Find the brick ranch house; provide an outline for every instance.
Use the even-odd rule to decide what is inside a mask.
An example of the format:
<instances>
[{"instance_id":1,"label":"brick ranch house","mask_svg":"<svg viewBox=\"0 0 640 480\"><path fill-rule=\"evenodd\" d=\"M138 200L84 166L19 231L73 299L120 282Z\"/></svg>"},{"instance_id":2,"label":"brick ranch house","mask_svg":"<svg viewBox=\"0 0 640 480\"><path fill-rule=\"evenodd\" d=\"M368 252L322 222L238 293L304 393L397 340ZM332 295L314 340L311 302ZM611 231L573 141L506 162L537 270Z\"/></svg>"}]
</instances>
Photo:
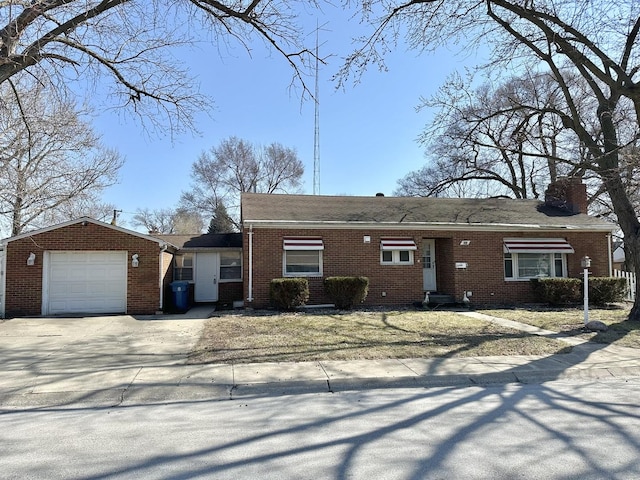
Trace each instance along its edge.
<instances>
[{"instance_id":1,"label":"brick ranch house","mask_svg":"<svg viewBox=\"0 0 640 480\"><path fill-rule=\"evenodd\" d=\"M536 276L577 277L582 273L581 258L588 255L592 260L590 271L595 276L610 276L612 263L611 234L615 226L586 214L586 187L577 179L564 179L549 187L544 202L533 200L364 197L244 194L241 201L242 233L206 235L146 235L86 217L8 238L0 242L0 317L81 313L152 314L171 307L171 281L184 279L192 285L192 300L258 308L269 307L269 283L274 278L303 276L310 281L310 306L331 303L323 294L323 279L328 276L367 276L370 281L367 305L406 305L440 294L461 301L465 294L474 304L512 304L533 301L529 279Z\"/></svg>"},{"instance_id":2,"label":"brick ranch house","mask_svg":"<svg viewBox=\"0 0 640 480\"><path fill-rule=\"evenodd\" d=\"M171 307L171 282L176 279L189 281L192 286L192 296L198 302L230 302L242 298L241 260L242 259L241 234L167 235L147 235L84 217L76 220L11 237L0 242L0 317L35 315L55 315L81 313L109 313L152 314Z\"/></svg>"},{"instance_id":3,"label":"brick ranch house","mask_svg":"<svg viewBox=\"0 0 640 480\"><path fill-rule=\"evenodd\" d=\"M269 306L269 284L272 279L284 277L306 277L310 283L309 305L330 303L323 293L323 279L329 276L365 276L369 278L367 305L408 305L424 299L426 293L449 296L459 302L466 295L474 304L513 304L533 301L529 279L536 276L577 277L582 274L581 259L586 255L592 259L590 271L594 276L610 276L612 267L611 234L616 226L586 214L587 201L586 188L578 178L564 178L549 187L544 200L419 198L411 197L369 197L243 194L241 201L245 306L257 308Z\"/></svg>"}]
</instances>

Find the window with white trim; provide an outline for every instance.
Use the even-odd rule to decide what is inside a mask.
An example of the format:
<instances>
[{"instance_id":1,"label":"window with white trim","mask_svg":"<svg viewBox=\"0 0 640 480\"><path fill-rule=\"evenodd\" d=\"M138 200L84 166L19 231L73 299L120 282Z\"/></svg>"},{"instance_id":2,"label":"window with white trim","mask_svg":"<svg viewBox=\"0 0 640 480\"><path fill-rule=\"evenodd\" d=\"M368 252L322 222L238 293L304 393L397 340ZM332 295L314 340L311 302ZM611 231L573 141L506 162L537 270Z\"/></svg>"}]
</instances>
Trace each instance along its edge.
<instances>
[{"instance_id":1,"label":"window with white trim","mask_svg":"<svg viewBox=\"0 0 640 480\"><path fill-rule=\"evenodd\" d=\"M179 254L174 256L174 268L173 279L176 280L193 281L193 254L189 253Z\"/></svg>"},{"instance_id":2,"label":"window with white trim","mask_svg":"<svg viewBox=\"0 0 640 480\"><path fill-rule=\"evenodd\" d=\"M283 244L283 276L288 277L303 277L322 276L323 272L323 253L324 246L321 238L313 237L285 237Z\"/></svg>"},{"instance_id":3,"label":"window with white trim","mask_svg":"<svg viewBox=\"0 0 640 480\"><path fill-rule=\"evenodd\" d=\"M414 251L418 249L413 239L399 238L386 238L381 240L381 244L380 263L383 265L414 265Z\"/></svg>"},{"instance_id":4,"label":"window with white trim","mask_svg":"<svg viewBox=\"0 0 640 480\"><path fill-rule=\"evenodd\" d=\"M557 277L567 277L567 254L574 253L573 247L563 238L505 238L503 242L504 250L504 274L506 280L528 280L532 278Z\"/></svg>"},{"instance_id":5,"label":"window with white trim","mask_svg":"<svg viewBox=\"0 0 640 480\"><path fill-rule=\"evenodd\" d=\"M220 253L220 282L229 281L236 281L242 279L242 251L225 251Z\"/></svg>"}]
</instances>

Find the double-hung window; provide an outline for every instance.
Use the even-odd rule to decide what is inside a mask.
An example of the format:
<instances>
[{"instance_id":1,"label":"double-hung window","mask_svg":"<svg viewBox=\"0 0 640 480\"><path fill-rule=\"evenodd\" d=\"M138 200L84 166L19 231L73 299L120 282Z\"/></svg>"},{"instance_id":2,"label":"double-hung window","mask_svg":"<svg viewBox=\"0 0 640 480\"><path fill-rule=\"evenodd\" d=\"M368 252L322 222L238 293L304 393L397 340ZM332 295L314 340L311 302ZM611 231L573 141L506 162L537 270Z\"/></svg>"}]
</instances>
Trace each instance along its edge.
<instances>
[{"instance_id":1,"label":"double-hung window","mask_svg":"<svg viewBox=\"0 0 640 480\"><path fill-rule=\"evenodd\" d=\"M242 279L242 253L239 249L238 251L225 251L220 253L220 281L236 281Z\"/></svg>"},{"instance_id":2,"label":"double-hung window","mask_svg":"<svg viewBox=\"0 0 640 480\"><path fill-rule=\"evenodd\" d=\"M385 265L414 265L414 251L418 249L413 239L403 238L385 238L381 240L380 264Z\"/></svg>"},{"instance_id":3,"label":"double-hung window","mask_svg":"<svg viewBox=\"0 0 640 480\"><path fill-rule=\"evenodd\" d=\"M316 276L322 276L323 272L323 253L324 247L322 239L317 237L285 237L283 243L283 276L288 277L298 277L305 276L309 277Z\"/></svg>"},{"instance_id":4,"label":"double-hung window","mask_svg":"<svg viewBox=\"0 0 640 480\"><path fill-rule=\"evenodd\" d=\"M504 274L506 280L528 280L532 278L555 277L567 277L567 253L575 253L570 244L565 239L518 239L504 239Z\"/></svg>"},{"instance_id":5,"label":"double-hung window","mask_svg":"<svg viewBox=\"0 0 640 480\"><path fill-rule=\"evenodd\" d=\"M193 254L189 253L185 253L183 254L179 254L174 257L174 272L173 279L176 280L193 281L194 278L193 273Z\"/></svg>"}]
</instances>

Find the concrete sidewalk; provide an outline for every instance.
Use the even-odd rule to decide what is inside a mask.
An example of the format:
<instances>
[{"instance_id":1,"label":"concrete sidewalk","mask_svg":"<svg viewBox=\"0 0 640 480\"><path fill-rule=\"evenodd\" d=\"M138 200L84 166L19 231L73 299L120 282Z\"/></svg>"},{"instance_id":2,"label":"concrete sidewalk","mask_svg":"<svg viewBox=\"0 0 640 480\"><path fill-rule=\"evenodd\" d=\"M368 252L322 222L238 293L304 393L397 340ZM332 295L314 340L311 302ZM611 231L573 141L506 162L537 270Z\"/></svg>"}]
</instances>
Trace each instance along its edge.
<instances>
[{"instance_id":1,"label":"concrete sidewalk","mask_svg":"<svg viewBox=\"0 0 640 480\"><path fill-rule=\"evenodd\" d=\"M114 343L107 343L101 348L80 342L67 343L67 348L57 352L46 352L44 358L24 357L21 364L16 358L13 364L3 358L4 367L0 374L0 408L64 407L75 408L83 406L102 407L183 401L238 399L255 396L345 391L359 389L403 387L421 388L459 386L476 386L512 383L535 383L563 379L603 379L640 377L640 350L585 342L526 325L473 312L462 314L565 341L574 347L571 353L546 356L503 356L460 358L399 359L360 361L323 361L292 363L222 364L190 365L185 363L188 349L195 340L206 315L186 320L175 317L145 319L136 328L154 328L137 333L153 331L156 337L145 343L143 338L132 338L124 352L114 352ZM181 343L170 340L177 332L185 336ZM37 344L29 343L30 347L37 348Z\"/></svg>"}]
</instances>

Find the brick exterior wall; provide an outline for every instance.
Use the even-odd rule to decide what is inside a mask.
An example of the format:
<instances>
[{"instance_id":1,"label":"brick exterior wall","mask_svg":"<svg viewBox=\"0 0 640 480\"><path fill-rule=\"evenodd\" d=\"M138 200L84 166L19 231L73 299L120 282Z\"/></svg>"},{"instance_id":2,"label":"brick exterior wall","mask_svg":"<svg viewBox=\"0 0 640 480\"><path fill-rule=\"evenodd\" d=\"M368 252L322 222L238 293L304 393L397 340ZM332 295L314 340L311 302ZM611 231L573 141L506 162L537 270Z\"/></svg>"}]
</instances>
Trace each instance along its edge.
<instances>
[{"instance_id":1,"label":"brick exterior wall","mask_svg":"<svg viewBox=\"0 0 640 480\"><path fill-rule=\"evenodd\" d=\"M44 232L9 242L6 249L6 287L5 316L9 317L29 315L40 315L42 311L43 261L45 251L127 251L127 314L153 314L159 309L160 299L159 277L160 273L159 265L160 245L155 242L89 222L85 225L79 223ZM139 254L139 266L132 269L130 259L133 253ZM30 252L34 252L36 256L35 266L27 266L26 261ZM169 254L165 252L163 260L166 270L170 265ZM165 282L170 271L165 270Z\"/></svg>"},{"instance_id":2,"label":"brick exterior wall","mask_svg":"<svg viewBox=\"0 0 640 480\"><path fill-rule=\"evenodd\" d=\"M606 232L522 232L444 231L327 229L279 229L253 228L253 279L252 290L253 302L248 302L249 258L248 260L249 238L247 229L243 232L244 252L245 306L260 308L269 307L269 284L271 279L283 277L283 238L291 236L322 237L324 245L322 277L309 277L310 295L308 305L330 303L323 293L322 278L339 275L369 277L369 293L364 305L409 305L423 299L422 244L424 239L435 239L435 256L438 293L453 295L460 302L465 291L471 291L473 304L515 304L533 301L529 281L508 281L504 279L503 239L516 237L535 238L565 238L573 247L576 253L567 255L568 277L580 277L582 273L581 258L587 254L592 260L592 276L609 276L609 238ZM413 239L417 245L413 265L380 265L380 239L385 237L403 237ZM456 262L466 262L469 266L465 269L455 268ZM460 245L462 240L470 240L469 246ZM365 235L370 236L370 243L362 242Z\"/></svg>"},{"instance_id":3,"label":"brick exterior wall","mask_svg":"<svg viewBox=\"0 0 640 480\"><path fill-rule=\"evenodd\" d=\"M223 307L228 307L232 306L234 301L241 301L243 298L243 281L237 282L220 282L218 294L219 298L218 303Z\"/></svg>"}]
</instances>

